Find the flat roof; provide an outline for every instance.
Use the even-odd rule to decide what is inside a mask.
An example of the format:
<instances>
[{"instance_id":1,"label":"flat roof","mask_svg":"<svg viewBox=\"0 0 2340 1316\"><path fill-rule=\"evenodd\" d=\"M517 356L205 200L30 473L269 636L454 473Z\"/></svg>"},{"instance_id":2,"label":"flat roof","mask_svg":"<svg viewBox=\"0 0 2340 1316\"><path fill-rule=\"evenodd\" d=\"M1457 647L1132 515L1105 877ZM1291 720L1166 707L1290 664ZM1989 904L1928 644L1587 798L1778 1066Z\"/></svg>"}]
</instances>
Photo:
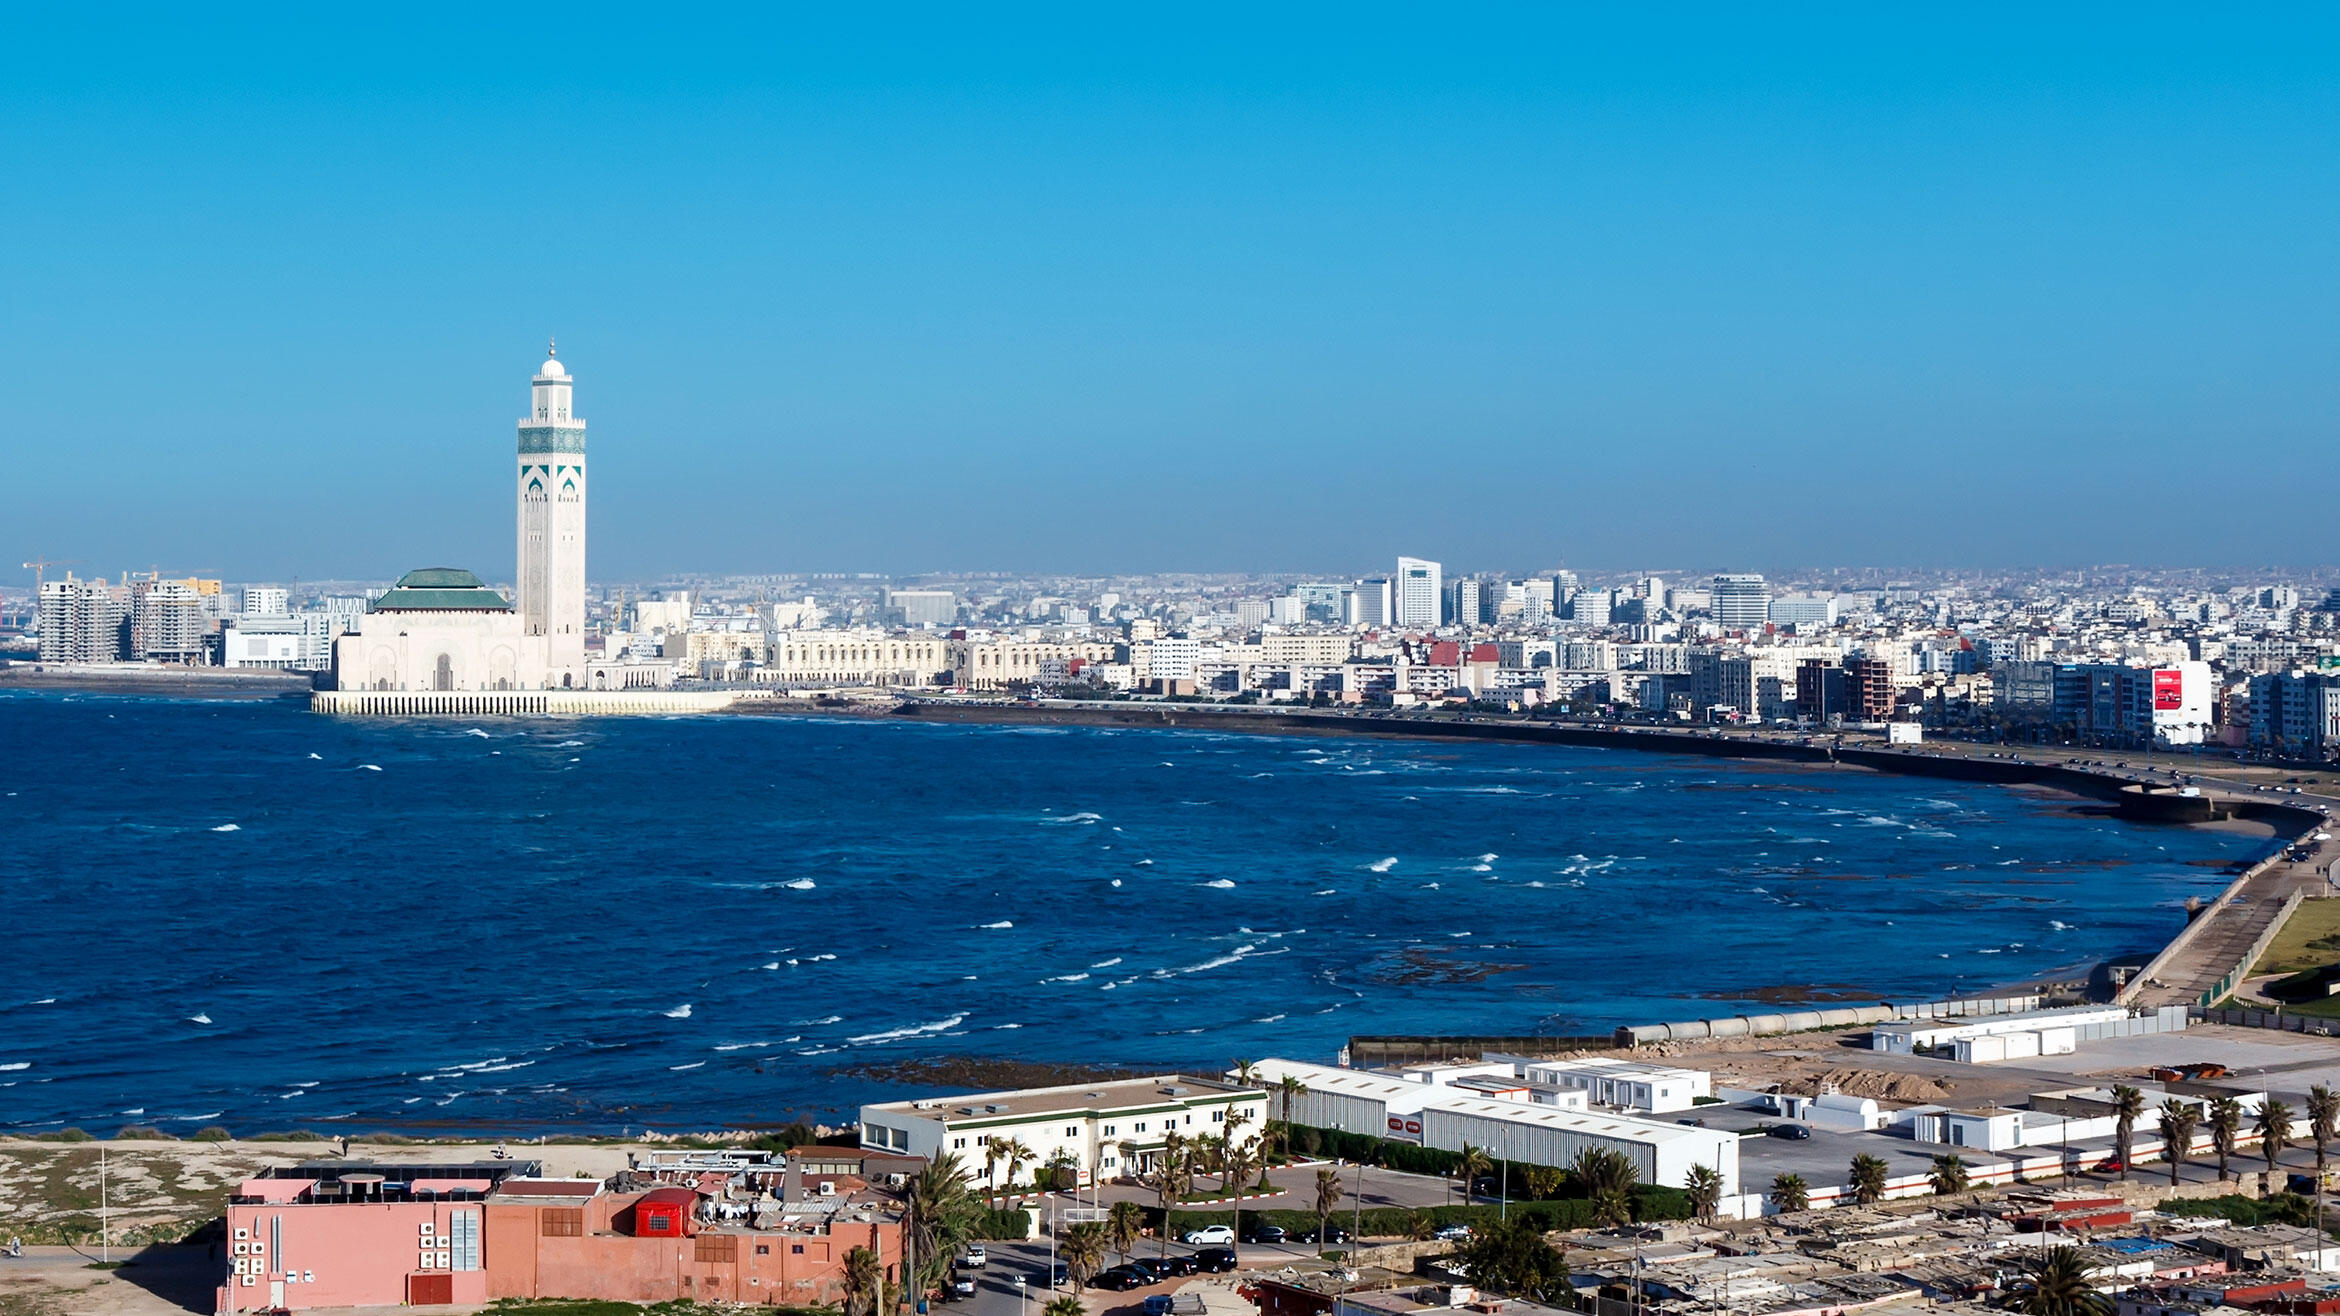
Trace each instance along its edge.
<instances>
[{"instance_id":1,"label":"flat roof","mask_svg":"<svg viewBox=\"0 0 2340 1316\"><path fill-rule=\"evenodd\" d=\"M1538 1126L1577 1134L1648 1143L1690 1141L1738 1143L1739 1135L1729 1130L1635 1118L1599 1112L1580 1112L1557 1107L1511 1101L1466 1099L1439 1102L1425 1111L1487 1118L1510 1123Z\"/></svg>"},{"instance_id":2,"label":"flat roof","mask_svg":"<svg viewBox=\"0 0 2340 1316\"><path fill-rule=\"evenodd\" d=\"M1019 1119L1070 1113L1101 1113L1174 1104L1212 1104L1221 1100L1265 1100L1266 1092L1213 1079L1179 1075L1167 1075L1144 1078L864 1105L863 1111L905 1115L944 1121Z\"/></svg>"}]
</instances>

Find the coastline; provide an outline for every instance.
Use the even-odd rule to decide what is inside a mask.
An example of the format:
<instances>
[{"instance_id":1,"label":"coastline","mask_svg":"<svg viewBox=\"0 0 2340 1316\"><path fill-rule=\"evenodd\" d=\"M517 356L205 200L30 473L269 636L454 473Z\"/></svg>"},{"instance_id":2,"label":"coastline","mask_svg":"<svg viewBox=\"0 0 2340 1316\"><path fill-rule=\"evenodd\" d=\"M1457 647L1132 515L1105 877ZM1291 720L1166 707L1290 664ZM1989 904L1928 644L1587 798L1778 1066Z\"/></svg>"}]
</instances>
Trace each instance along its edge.
<instances>
[{"instance_id":1,"label":"coastline","mask_svg":"<svg viewBox=\"0 0 2340 1316\"><path fill-rule=\"evenodd\" d=\"M55 665L32 662L0 662L0 692L15 691L63 694L85 694L157 698L243 700L306 698L315 686L310 674L269 669L243 669L134 665Z\"/></svg>"}]
</instances>

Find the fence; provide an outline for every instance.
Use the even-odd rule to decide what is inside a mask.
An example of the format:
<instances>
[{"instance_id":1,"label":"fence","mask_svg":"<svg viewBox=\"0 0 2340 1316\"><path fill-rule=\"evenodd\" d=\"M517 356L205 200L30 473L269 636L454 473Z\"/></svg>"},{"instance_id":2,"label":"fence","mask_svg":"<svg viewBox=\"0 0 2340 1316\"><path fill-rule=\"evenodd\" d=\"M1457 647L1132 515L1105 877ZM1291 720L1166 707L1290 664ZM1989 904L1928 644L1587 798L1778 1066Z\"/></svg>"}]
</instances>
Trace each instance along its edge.
<instances>
[{"instance_id":1,"label":"fence","mask_svg":"<svg viewBox=\"0 0 2340 1316\"><path fill-rule=\"evenodd\" d=\"M2264 1010L2234 1007L2198 1008L2193 1015L2202 1022L2294 1032L2340 1038L2340 1020L2285 1013L2280 1010Z\"/></svg>"}]
</instances>

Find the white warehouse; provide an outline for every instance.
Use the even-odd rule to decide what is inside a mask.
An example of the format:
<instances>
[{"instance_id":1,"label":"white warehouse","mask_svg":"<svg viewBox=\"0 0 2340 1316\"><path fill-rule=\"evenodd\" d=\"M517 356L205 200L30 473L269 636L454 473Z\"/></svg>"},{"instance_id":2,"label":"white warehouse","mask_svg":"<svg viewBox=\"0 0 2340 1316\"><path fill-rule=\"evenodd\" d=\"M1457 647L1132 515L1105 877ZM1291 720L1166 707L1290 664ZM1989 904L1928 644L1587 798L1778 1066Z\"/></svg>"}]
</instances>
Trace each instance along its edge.
<instances>
[{"instance_id":1,"label":"white warehouse","mask_svg":"<svg viewBox=\"0 0 2340 1316\"><path fill-rule=\"evenodd\" d=\"M1492 1097L1475 1081L1510 1072L1504 1065L1437 1067L1398 1072L1360 1070L1270 1058L1253 1065L1254 1080L1268 1088L1278 1117L1300 1124L1401 1141L1423 1142L1422 1110L1440 1102L1496 1099L1526 1106L1524 1085L1518 1099ZM1279 1086L1287 1075L1303 1084L1302 1090L1286 1098ZM1587 1109L1586 1097L1577 1092L1571 1108ZM1448 1086L1467 1082L1471 1087Z\"/></svg>"},{"instance_id":2,"label":"white warehouse","mask_svg":"<svg viewBox=\"0 0 2340 1316\"><path fill-rule=\"evenodd\" d=\"M1594 1106L1661 1114L1691 1109L1702 1098L1711 1096L1711 1079L1708 1072L1601 1058L1550 1061L1518 1060L1521 1074L1543 1100L1545 1089L1584 1091Z\"/></svg>"},{"instance_id":3,"label":"white warehouse","mask_svg":"<svg viewBox=\"0 0 2340 1316\"><path fill-rule=\"evenodd\" d=\"M2133 1016L2129 1009L2115 1004L2031 1011L2010 1014L1953 1018L1900 1020L1874 1025L1871 1036L1871 1050L1902 1054L1953 1046L1963 1040L2021 1033L2055 1033L2062 1051L2072 1049L2065 1039L2076 1039L2080 1030L2127 1023ZM2029 1054L2041 1054L2036 1047Z\"/></svg>"},{"instance_id":4,"label":"white warehouse","mask_svg":"<svg viewBox=\"0 0 2340 1316\"><path fill-rule=\"evenodd\" d=\"M1496 1161L1566 1167L1589 1147L1620 1152L1635 1164L1640 1181L1685 1188L1692 1167L1705 1166L1721 1173L1724 1197L1739 1194L1739 1134L1730 1130L1505 1101L1467 1100L1441 1103L1423 1109L1424 1145L1457 1152L1466 1144L1484 1148Z\"/></svg>"}]
</instances>

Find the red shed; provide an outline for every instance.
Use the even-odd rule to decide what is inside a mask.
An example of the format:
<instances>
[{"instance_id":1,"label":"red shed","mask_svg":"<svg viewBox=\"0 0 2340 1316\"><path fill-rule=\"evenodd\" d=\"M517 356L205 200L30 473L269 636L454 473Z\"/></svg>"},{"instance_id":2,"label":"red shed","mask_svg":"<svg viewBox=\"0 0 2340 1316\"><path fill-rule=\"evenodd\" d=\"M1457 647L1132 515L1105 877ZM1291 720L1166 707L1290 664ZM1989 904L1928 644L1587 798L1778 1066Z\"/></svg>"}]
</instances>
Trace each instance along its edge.
<instances>
[{"instance_id":1,"label":"red shed","mask_svg":"<svg viewBox=\"0 0 2340 1316\"><path fill-rule=\"evenodd\" d=\"M653 1190L644 1194L633 1206L634 1222L633 1234L639 1237L680 1237L688 1233L694 1220L698 1194L690 1189L667 1187Z\"/></svg>"}]
</instances>

